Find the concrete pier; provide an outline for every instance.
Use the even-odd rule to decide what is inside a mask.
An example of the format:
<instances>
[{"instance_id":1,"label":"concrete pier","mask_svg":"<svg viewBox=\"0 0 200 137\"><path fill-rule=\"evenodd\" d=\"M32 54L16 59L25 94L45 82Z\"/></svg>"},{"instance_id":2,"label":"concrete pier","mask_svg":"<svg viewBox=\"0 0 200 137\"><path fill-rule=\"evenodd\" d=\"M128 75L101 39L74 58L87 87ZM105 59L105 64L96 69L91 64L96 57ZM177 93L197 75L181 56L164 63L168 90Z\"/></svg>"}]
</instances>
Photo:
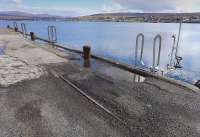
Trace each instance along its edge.
<instances>
[{"instance_id":1,"label":"concrete pier","mask_svg":"<svg viewBox=\"0 0 200 137\"><path fill-rule=\"evenodd\" d=\"M81 55L58 49L52 49L47 46L38 44L36 41L32 41L23 38L21 34L5 29L0 29L0 47L4 50L0 57L0 136L5 137L100 137L193 137L200 137L200 91L196 88L192 86L180 86L185 83L179 84L154 78L155 77L140 77L139 81L133 81L134 74L117 68L110 64L100 61L92 59L90 68L84 68L84 62ZM78 89L81 89L87 97L80 93ZM102 107L103 107L111 113L106 112ZM95 102L93 102L88 98L92 98ZM73 83L74 87L68 83ZM137 79L140 76L136 75Z\"/></svg>"}]
</instances>

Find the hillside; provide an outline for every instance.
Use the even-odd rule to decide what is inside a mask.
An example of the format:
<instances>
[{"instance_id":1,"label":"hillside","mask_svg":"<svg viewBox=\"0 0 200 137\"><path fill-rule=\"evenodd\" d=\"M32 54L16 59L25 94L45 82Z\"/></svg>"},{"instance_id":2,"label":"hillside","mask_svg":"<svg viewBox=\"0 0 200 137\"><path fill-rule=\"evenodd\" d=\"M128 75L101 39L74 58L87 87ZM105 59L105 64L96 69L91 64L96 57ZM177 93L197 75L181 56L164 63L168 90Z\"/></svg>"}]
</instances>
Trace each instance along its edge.
<instances>
[{"instance_id":1,"label":"hillside","mask_svg":"<svg viewBox=\"0 0 200 137\"><path fill-rule=\"evenodd\" d=\"M151 22L156 23L160 22L167 23L180 22L180 19L186 20L183 22L192 23L200 23L200 13L116 13L96 14L87 16L73 17L68 17L58 16L46 14L34 14L22 12L14 11L7 11L5 12L0 12L0 20L51 20L70 21L96 21L115 22Z\"/></svg>"},{"instance_id":2,"label":"hillside","mask_svg":"<svg viewBox=\"0 0 200 137\"><path fill-rule=\"evenodd\" d=\"M184 22L200 23L200 13L107 13L105 14L96 14L88 16L79 17L78 20L82 20L99 21L107 21L124 22L166 22L178 22L181 20L179 19L188 20Z\"/></svg>"},{"instance_id":3,"label":"hillside","mask_svg":"<svg viewBox=\"0 0 200 137\"><path fill-rule=\"evenodd\" d=\"M46 14L34 14L22 12L16 11L0 11L0 19L3 20L63 20L67 18L61 16L57 16Z\"/></svg>"}]
</instances>

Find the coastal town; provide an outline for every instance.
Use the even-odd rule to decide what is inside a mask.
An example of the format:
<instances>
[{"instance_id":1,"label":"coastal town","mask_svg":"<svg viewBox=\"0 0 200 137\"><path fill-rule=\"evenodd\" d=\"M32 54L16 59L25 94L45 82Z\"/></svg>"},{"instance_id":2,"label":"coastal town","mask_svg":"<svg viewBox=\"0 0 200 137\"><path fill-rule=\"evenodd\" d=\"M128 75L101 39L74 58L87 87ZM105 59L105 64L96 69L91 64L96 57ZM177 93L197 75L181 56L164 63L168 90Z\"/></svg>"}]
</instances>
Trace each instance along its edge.
<instances>
[{"instance_id":1,"label":"coastal town","mask_svg":"<svg viewBox=\"0 0 200 137\"><path fill-rule=\"evenodd\" d=\"M59 16L44 14L33 14L21 12L17 12L11 11L9 12L0 12L0 20L37 20L56 21L82 21L111 22L141 22L160 23L176 23L181 21L179 20L184 20L185 23L200 23L200 13L113 13L95 14L87 16L69 17Z\"/></svg>"}]
</instances>

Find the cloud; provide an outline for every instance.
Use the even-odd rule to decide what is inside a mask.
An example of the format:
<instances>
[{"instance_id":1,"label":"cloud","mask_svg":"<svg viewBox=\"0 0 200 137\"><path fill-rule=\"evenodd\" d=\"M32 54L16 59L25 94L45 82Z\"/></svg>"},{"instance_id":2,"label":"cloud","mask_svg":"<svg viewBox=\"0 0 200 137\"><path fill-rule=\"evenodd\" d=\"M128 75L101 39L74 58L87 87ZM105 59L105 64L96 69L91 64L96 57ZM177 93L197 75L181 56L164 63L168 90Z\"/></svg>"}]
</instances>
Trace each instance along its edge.
<instances>
[{"instance_id":1,"label":"cloud","mask_svg":"<svg viewBox=\"0 0 200 137\"><path fill-rule=\"evenodd\" d=\"M9 0L12 2L18 4L20 4L24 1L22 0Z\"/></svg>"},{"instance_id":2,"label":"cloud","mask_svg":"<svg viewBox=\"0 0 200 137\"><path fill-rule=\"evenodd\" d=\"M95 13L99 13L98 12L97 10L93 10L89 8L68 7L66 6L65 8L57 7L49 7L37 6L25 5L23 2L26 0L0 0L0 10L3 11L18 11L31 13L38 14L49 14L53 15L70 16L78 16L87 15Z\"/></svg>"},{"instance_id":3,"label":"cloud","mask_svg":"<svg viewBox=\"0 0 200 137\"><path fill-rule=\"evenodd\" d=\"M7 5L18 4L22 4L23 2L23 0L0 0L1 4L2 5L6 6Z\"/></svg>"},{"instance_id":4,"label":"cloud","mask_svg":"<svg viewBox=\"0 0 200 137\"><path fill-rule=\"evenodd\" d=\"M98 13L119 12L199 12L200 10L200 0L107 0L109 1L104 3L102 2L99 6L99 8L89 7L88 8L79 6L75 7L66 6L62 5L57 7L47 7L43 5L44 6L36 7L30 5L32 4L25 5L24 0L0 0L0 10L15 10L34 13L45 13L61 15L66 16L78 16L94 14ZM55 3L59 3L59 1L54 1ZM87 2L90 0L86 0ZM78 1L77 4L78 6Z\"/></svg>"},{"instance_id":5,"label":"cloud","mask_svg":"<svg viewBox=\"0 0 200 137\"><path fill-rule=\"evenodd\" d=\"M137 10L139 10L145 12L163 12L167 11L176 12L189 12L200 11L199 4L200 6L200 1L198 0L113 0L114 3L117 3L124 7L128 9Z\"/></svg>"}]
</instances>

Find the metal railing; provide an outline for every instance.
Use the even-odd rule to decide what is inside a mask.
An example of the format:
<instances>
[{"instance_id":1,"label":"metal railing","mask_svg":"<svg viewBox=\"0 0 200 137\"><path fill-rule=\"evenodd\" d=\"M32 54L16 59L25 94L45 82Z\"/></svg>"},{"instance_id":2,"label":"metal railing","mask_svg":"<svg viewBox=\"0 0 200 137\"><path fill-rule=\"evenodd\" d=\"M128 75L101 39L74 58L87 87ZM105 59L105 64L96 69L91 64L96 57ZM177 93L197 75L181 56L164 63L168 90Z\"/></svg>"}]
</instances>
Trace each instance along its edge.
<instances>
[{"instance_id":1,"label":"metal railing","mask_svg":"<svg viewBox=\"0 0 200 137\"><path fill-rule=\"evenodd\" d=\"M153 41L153 59L152 63L153 61L151 68L150 66L150 71L154 73L157 72L161 72L162 76L164 72L164 71L158 68L160 64L161 53L162 45L162 39L161 35L156 35ZM144 51L144 35L145 34L141 33L137 35L136 40L135 57L135 67L139 66L138 65L138 60L141 63L144 68L148 68L148 67L144 65L143 60L142 62ZM134 82L140 82L140 76L138 76L135 74L134 73L133 78ZM139 41L141 38L141 50L139 51ZM157 47L156 49L157 44L158 42L158 52L157 56L156 53ZM138 55L138 51L139 53L140 51L140 55Z\"/></svg>"},{"instance_id":2,"label":"metal railing","mask_svg":"<svg viewBox=\"0 0 200 137\"><path fill-rule=\"evenodd\" d=\"M182 65L181 67L180 62L184 59L182 57L178 56L178 49L179 47L177 43L176 45L176 36L174 35L172 36L173 40L173 43L172 50L169 56L170 56L170 61L168 65L167 63L167 69L169 70L173 70L178 68L182 68Z\"/></svg>"},{"instance_id":3,"label":"metal railing","mask_svg":"<svg viewBox=\"0 0 200 137\"><path fill-rule=\"evenodd\" d=\"M13 22L13 26L14 28L18 28L18 26L17 22Z\"/></svg>"},{"instance_id":4,"label":"metal railing","mask_svg":"<svg viewBox=\"0 0 200 137\"><path fill-rule=\"evenodd\" d=\"M170 54L169 53L170 61L168 65L167 64L167 69L173 69L174 65L174 60L176 55L174 54L177 52L175 52L177 48L176 47L176 36L174 35L172 36L173 40L172 50Z\"/></svg>"},{"instance_id":5,"label":"metal railing","mask_svg":"<svg viewBox=\"0 0 200 137\"><path fill-rule=\"evenodd\" d=\"M145 34L141 33L137 35L136 40L135 56L135 68L137 65L138 60L138 56L139 42L140 37L141 39L141 49L139 59L139 61L143 64L142 60L144 51L144 35Z\"/></svg>"},{"instance_id":6,"label":"metal railing","mask_svg":"<svg viewBox=\"0 0 200 137\"><path fill-rule=\"evenodd\" d=\"M161 35L156 35L155 39L154 37L153 48L153 56L152 71L153 73L157 72L159 69L158 68L160 64L161 49L162 47L162 39ZM156 59L156 48L157 40L159 42L158 49L157 62Z\"/></svg>"},{"instance_id":7,"label":"metal railing","mask_svg":"<svg viewBox=\"0 0 200 137\"><path fill-rule=\"evenodd\" d=\"M135 67L137 67L138 63L138 60L142 65L144 65L143 60L142 62L143 55L144 51L143 53L144 49L144 35L145 34L141 33L137 35L136 40L135 56ZM133 74L133 81L136 82L140 82L140 76L135 74ZM141 46L140 55L139 55L138 54L139 50L138 52L139 48L139 41L141 38ZM138 59L138 55L139 57L139 61Z\"/></svg>"},{"instance_id":8,"label":"metal railing","mask_svg":"<svg viewBox=\"0 0 200 137\"><path fill-rule=\"evenodd\" d=\"M18 30L18 26L17 22L13 22L13 26L16 33Z\"/></svg>"},{"instance_id":9,"label":"metal railing","mask_svg":"<svg viewBox=\"0 0 200 137\"><path fill-rule=\"evenodd\" d=\"M23 37L27 38L27 31L25 23L21 23L21 29Z\"/></svg>"},{"instance_id":10,"label":"metal railing","mask_svg":"<svg viewBox=\"0 0 200 137\"><path fill-rule=\"evenodd\" d=\"M48 39L50 42L50 44L55 45L53 44L57 43L57 31L55 26L48 26Z\"/></svg>"}]
</instances>

